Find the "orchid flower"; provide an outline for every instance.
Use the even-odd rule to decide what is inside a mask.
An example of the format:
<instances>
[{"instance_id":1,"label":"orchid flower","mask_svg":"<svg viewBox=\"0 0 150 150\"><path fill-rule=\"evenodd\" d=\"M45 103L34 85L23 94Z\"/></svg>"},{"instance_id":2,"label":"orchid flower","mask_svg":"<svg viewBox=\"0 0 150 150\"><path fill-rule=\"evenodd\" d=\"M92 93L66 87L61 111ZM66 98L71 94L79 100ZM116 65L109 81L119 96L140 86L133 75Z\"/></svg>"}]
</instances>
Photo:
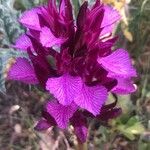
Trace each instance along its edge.
<instances>
[{"instance_id":1,"label":"orchid flower","mask_svg":"<svg viewBox=\"0 0 150 150\"><path fill-rule=\"evenodd\" d=\"M116 10L109 6L104 5L98 0L97 0L93 6L89 6L87 1L84 2L80 8L78 15L76 19L73 17L72 6L69 0L61 0L58 8L55 0L49 0L47 6L41 6L25 11L19 20L22 25L27 28L27 32L18 38L14 47L28 53L29 59L23 58L18 58L8 73L8 78L11 79L21 81L28 84L38 84L54 96L53 100L47 102L43 109L42 118L35 128L38 130L45 130L52 126L57 126L63 129L68 127L69 123L73 125L76 133L81 142L85 142L87 134L87 130L88 126L87 121L88 117L107 121L107 120L118 116L121 112L121 108L115 108L116 102L112 103L107 106L105 105L109 92L119 94L129 94L135 91L136 89L133 83L132 78L137 76L136 70L132 65L131 60L127 51L123 49L111 50L117 40L117 36L112 38L112 32L116 22L120 20L120 15Z\"/></svg>"}]
</instances>

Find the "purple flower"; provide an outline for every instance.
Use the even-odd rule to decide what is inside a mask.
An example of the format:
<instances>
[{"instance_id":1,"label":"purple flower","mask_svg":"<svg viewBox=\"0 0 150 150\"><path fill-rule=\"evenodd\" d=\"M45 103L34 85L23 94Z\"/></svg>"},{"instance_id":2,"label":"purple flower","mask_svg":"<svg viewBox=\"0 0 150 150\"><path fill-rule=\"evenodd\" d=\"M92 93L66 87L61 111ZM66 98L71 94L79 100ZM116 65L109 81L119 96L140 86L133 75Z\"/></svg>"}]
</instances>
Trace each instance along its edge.
<instances>
[{"instance_id":1,"label":"purple flower","mask_svg":"<svg viewBox=\"0 0 150 150\"><path fill-rule=\"evenodd\" d=\"M48 5L34 8L25 12L19 20L22 25L27 28L27 33L20 36L20 37L13 46L28 53L30 61L24 58L18 58L9 72L8 77L10 79L22 81L29 84L40 84L44 89L49 91L55 98L55 100L47 103L44 108L43 117L39 122L36 127L37 130L43 130L56 125L62 128L66 128L69 123L73 125L78 138L83 142L85 141L87 133L87 118L90 117L107 121L108 119L116 117L121 113L120 108L115 108L116 103L106 106L105 105L109 92L121 94L128 94L133 92L136 90L131 78L136 77L136 71L133 67L127 51L123 49L112 51L112 47L118 38L111 38L111 34L116 22L120 19L118 12L114 9L108 6L101 4L99 0L96 0L94 6L88 8L88 1L84 2L80 9L76 20L74 20L70 0L61 0L59 8L57 8L55 0L49 0Z\"/></svg>"},{"instance_id":2,"label":"purple flower","mask_svg":"<svg viewBox=\"0 0 150 150\"><path fill-rule=\"evenodd\" d=\"M74 128L75 134L76 134L78 139L82 142L85 142L86 140L88 129L88 125L87 118L91 118L92 119L94 118L98 120L99 121L107 122L110 119L112 119L116 117L121 114L121 109L119 108L115 108L117 101L117 100L114 102L110 104L103 106L102 106L100 114L95 117L94 115L89 112L85 110L78 109L77 104L76 106L73 102L72 104L68 106L64 106L56 102L56 100L52 100L54 101L48 101L43 110L42 115L43 118L41 118L35 127L36 130L41 131L46 130L52 126L57 126L60 128L64 129L68 126L69 122Z\"/></svg>"}]
</instances>

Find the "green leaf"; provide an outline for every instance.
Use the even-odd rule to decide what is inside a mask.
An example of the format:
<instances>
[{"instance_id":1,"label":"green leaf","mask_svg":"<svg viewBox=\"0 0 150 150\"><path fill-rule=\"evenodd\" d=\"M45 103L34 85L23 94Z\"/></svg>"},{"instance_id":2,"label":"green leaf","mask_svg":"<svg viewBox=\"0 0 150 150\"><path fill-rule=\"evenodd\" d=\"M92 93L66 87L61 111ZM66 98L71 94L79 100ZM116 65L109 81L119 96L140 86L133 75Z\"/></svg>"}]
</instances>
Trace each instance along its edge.
<instances>
[{"instance_id":1,"label":"green leaf","mask_svg":"<svg viewBox=\"0 0 150 150\"><path fill-rule=\"evenodd\" d=\"M133 116L135 117L131 117L128 121L126 125L126 126L130 126L134 125L134 124L139 122L138 118L136 117L138 116Z\"/></svg>"},{"instance_id":2,"label":"green leaf","mask_svg":"<svg viewBox=\"0 0 150 150\"><path fill-rule=\"evenodd\" d=\"M132 126L126 129L126 132L129 132L135 135L140 134L142 134L145 130L144 126L139 122L136 123Z\"/></svg>"},{"instance_id":3,"label":"green leaf","mask_svg":"<svg viewBox=\"0 0 150 150\"><path fill-rule=\"evenodd\" d=\"M117 128L122 134L128 138L128 139L133 140L135 139L135 135L137 135L142 134L145 130L144 126L142 124L139 120L138 117L135 116L131 118L124 124L121 124L121 121L120 123L117 127Z\"/></svg>"}]
</instances>

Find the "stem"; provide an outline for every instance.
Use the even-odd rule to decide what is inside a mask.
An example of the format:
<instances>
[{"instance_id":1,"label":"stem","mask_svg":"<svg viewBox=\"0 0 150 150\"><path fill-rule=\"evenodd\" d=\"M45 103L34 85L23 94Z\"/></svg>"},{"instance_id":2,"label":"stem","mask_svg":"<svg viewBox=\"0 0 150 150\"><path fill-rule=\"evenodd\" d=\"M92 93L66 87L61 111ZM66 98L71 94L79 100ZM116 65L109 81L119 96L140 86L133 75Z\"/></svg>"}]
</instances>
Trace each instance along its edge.
<instances>
[{"instance_id":1,"label":"stem","mask_svg":"<svg viewBox=\"0 0 150 150\"><path fill-rule=\"evenodd\" d=\"M86 143L82 143L78 140L77 150L87 150L87 143L85 142Z\"/></svg>"}]
</instances>

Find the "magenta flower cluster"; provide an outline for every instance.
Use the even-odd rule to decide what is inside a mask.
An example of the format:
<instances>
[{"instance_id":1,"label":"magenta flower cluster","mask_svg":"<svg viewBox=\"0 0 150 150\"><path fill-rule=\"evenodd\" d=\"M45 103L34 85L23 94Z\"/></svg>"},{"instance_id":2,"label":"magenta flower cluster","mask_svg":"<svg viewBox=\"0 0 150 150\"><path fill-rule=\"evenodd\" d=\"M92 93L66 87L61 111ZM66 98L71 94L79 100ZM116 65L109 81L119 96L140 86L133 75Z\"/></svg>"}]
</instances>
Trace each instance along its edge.
<instances>
[{"instance_id":1,"label":"magenta flower cluster","mask_svg":"<svg viewBox=\"0 0 150 150\"><path fill-rule=\"evenodd\" d=\"M135 87L132 81L132 77L136 77L136 71L133 67L127 51L123 49L118 49L112 52L112 47L118 38L112 38L111 35L116 22L121 18L117 11L109 6L102 5L99 0L97 0L93 6L88 6L88 1L84 2L80 9L76 20L73 16L72 6L69 0L61 0L58 8L55 0L49 0L48 5L46 6L40 6L24 12L19 21L27 30L25 34L21 35L14 46L15 48L28 52L29 59L23 58L18 58L15 63L11 68L8 74L9 79L21 81L28 84L39 84L46 90L53 95L53 99L47 102L42 112L42 118L35 127L38 130L45 130L52 126L57 126L63 129L67 127L69 123L73 126L76 134L82 143L86 140L88 123L87 125L87 118L94 118L106 121L119 115L122 109L115 107L117 102L107 105L105 105L109 92L120 94L128 94L135 91Z\"/></svg>"}]
</instances>

